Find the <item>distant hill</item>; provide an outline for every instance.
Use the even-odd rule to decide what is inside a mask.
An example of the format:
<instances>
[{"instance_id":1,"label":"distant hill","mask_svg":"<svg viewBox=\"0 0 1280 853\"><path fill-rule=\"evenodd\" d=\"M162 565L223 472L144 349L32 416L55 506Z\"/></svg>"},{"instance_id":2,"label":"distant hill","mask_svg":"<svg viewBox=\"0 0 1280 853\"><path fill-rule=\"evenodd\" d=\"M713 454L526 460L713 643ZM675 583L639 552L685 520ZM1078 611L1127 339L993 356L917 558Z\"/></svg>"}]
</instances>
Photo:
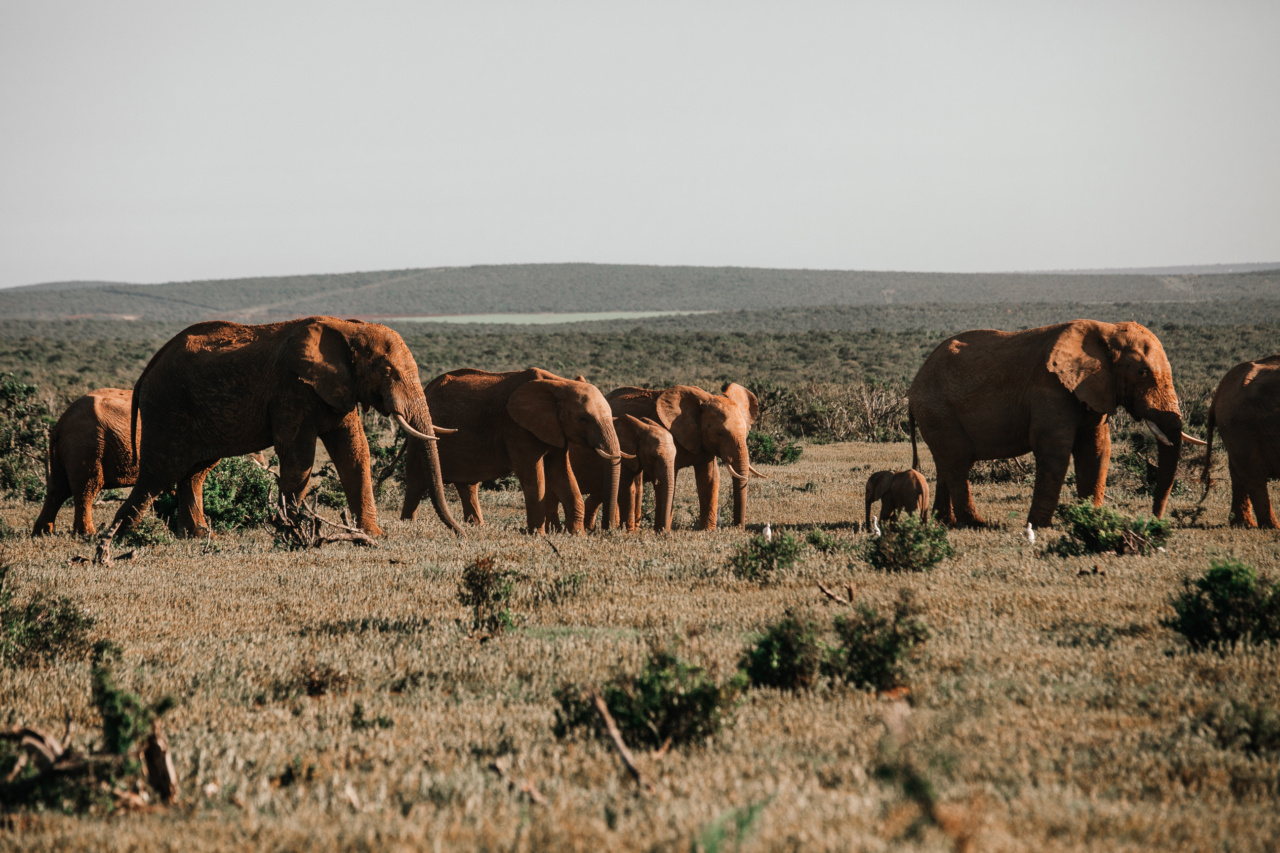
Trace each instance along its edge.
<instances>
[{"instance_id":1,"label":"distant hill","mask_svg":"<svg viewBox=\"0 0 1280 853\"><path fill-rule=\"evenodd\" d=\"M48 284L0 290L0 319L45 320L135 320L185 323L214 318L259 322L316 314L388 319L460 314L664 310L709 311L752 311L829 306L896 306L933 304L1184 303L1280 299L1280 269L1202 274L1076 273L964 274L578 264L541 264L463 267L138 285L82 282Z\"/></svg>"}]
</instances>

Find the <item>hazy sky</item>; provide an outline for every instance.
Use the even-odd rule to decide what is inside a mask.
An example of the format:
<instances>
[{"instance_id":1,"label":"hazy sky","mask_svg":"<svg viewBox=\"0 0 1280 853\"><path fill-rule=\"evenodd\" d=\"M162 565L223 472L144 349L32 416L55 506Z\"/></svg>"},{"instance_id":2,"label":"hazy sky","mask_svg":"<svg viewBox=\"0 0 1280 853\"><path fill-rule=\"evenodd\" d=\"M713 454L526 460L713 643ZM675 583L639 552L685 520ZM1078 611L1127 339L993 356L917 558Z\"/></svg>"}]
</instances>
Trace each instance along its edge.
<instances>
[{"instance_id":1,"label":"hazy sky","mask_svg":"<svg viewBox=\"0 0 1280 853\"><path fill-rule=\"evenodd\" d=\"M999 271L1280 261L1280 1L1266 0L834 2L539 2L235 2L0 0L0 286L82 278L139 282L497 263L571 261L933 271Z\"/></svg>"}]
</instances>

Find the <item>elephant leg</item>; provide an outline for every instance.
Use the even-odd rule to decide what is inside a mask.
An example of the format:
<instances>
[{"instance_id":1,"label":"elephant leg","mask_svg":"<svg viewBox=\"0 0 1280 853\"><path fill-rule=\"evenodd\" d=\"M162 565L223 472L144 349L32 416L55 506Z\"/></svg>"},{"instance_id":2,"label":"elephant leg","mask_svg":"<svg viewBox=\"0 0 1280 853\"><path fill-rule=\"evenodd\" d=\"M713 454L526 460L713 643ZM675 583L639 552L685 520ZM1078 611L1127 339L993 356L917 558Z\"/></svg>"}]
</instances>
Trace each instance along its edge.
<instances>
[{"instance_id":1,"label":"elephant leg","mask_svg":"<svg viewBox=\"0 0 1280 853\"><path fill-rule=\"evenodd\" d=\"M46 496L40 512L33 526L32 536L41 536L54 533L57 514L68 499L72 497L72 491L65 472L58 467L54 467L55 463L51 463L50 470L46 485Z\"/></svg>"},{"instance_id":2,"label":"elephant leg","mask_svg":"<svg viewBox=\"0 0 1280 853\"><path fill-rule=\"evenodd\" d=\"M543 501L544 518L545 518L548 531L559 532L563 530L564 526L560 518L560 505L558 499L549 489Z\"/></svg>"},{"instance_id":3,"label":"elephant leg","mask_svg":"<svg viewBox=\"0 0 1280 853\"><path fill-rule=\"evenodd\" d=\"M718 518L719 474L715 458L705 463L697 463L693 466L699 502L699 520L695 529L711 531L716 529Z\"/></svg>"},{"instance_id":4,"label":"elephant leg","mask_svg":"<svg viewBox=\"0 0 1280 853\"><path fill-rule=\"evenodd\" d=\"M1252 528L1257 527L1257 522L1254 517L1249 492L1247 488L1245 475L1240 471L1235 463L1229 460L1229 469L1232 491L1230 511L1230 526Z\"/></svg>"},{"instance_id":5,"label":"elephant leg","mask_svg":"<svg viewBox=\"0 0 1280 853\"><path fill-rule=\"evenodd\" d=\"M638 516L641 500L637 495L637 483L643 483L642 474L632 472L624 467L621 473L619 488L619 526L633 533L638 527Z\"/></svg>"},{"instance_id":6,"label":"elephant leg","mask_svg":"<svg viewBox=\"0 0 1280 853\"><path fill-rule=\"evenodd\" d=\"M1254 488L1250 490L1250 498L1259 528L1276 529L1280 527L1275 516L1268 489L1268 484L1266 476L1258 475L1253 482Z\"/></svg>"},{"instance_id":7,"label":"elephant leg","mask_svg":"<svg viewBox=\"0 0 1280 853\"><path fill-rule=\"evenodd\" d=\"M973 501L968 475L972 464L971 460L966 459L960 462L937 463L939 500L946 498L949 504L942 510L949 518L947 523L968 527L984 527L986 522L977 511ZM934 512L938 512L936 504Z\"/></svg>"},{"instance_id":8,"label":"elephant leg","mask_svg":"<svg viewBox=\"0 0 1280 853\"><path fill-rule=\"evenodd\" d=\"M484 526L484 521L479 500L479 483L453 483L464 512L464 521L477 526Z\"/></svg>"},{"instance_id":9,"label":"elephant leg","mask_svg":"<svg viewBox=\"0 0 1280 853\"><path fill-rule=\"evenodd\" d=\"M584 532L585 512L584 501L572 470L568 461L567 447L564 451L553 450L544 457L543 464L546 482L546 493L555 495L564 508L566 530L575 535Z\"/></svg>"},{"instance_id":10,"label":"elephant leg","mask_svg":"<svg viewBox=\"0 0 1280 853\"><path fill-rule=\"evenodd\" d=\"M1091 414L1078 430L1072 450L1076 474L1076 493L1081 500L1091 499L1094 507L1100 507L1104 502L1111 447L1110 429L1106 414Z\"/></svg>"},{"instance_id":11,"label":"elephant leg","mask_svg":"<svg viewBox=\"0 0 1280 853\"><path fill-rule=\"evenodd\" d=\"M950 493L945 481L939 473L935 490L933 511L936 519L941 523L951 526L957 524L950 500Z\"/></svg>"},{"instance_id":12,"label":"elephant leg","mask_svg":"<svg viewBox=\"0 0 1280 853\"><path fill-rule=\"evenodd\" d=\"M101 464L97 464L87 472L81 471L85 475L84 480L74 488L74 510L73 531L78 535L93 535L96 531L93 519L93 503L105 482Z\"/></svg>"},{"instance_id":13,"label":"elephant leg","mask_svg":"<svg viewBox=\"0 0 1280 853\"><path fill-rule=\"evenodd\" d=\"M355 518L357 526L369 536L380 536L383 532L377 523L376 508L372 485L370 455L367 441L357 411L353 410L343 421L339 427L319 436L336 468L346 497L347 504Z\"/></svg>"},{"instance_id":14,"label":"elephant leg","mask_svg":"<svg viewBox=\"0 0 1280 853\"><path fill-rule=\"evenodd\" d=\"M515 464L515 472L521 484L526 510L527 532L531 534L545 534L545 518L543 514L543 503L546 493L543 458L541 456Z\"/></svg>"},{"instance_id":15,"label":"elephant leg","mask_svg":"<svg viewBox=\"0 0 1280 853\"><path fill-rule=\"evenodd\" d=\"M220 460L200 463L193 468L186 477L179 481L178 490L178 501L179 505L178 522L180 532L184 535L192 537L203 537L209 534L210 530L203 512L203 484L208 474Z\"/></svg>"},{"instance_id":16,"label":"elephant leg","mask_svg":"<svg viewBox=\"0 0 1280 853\"><path fill-rule=\"evenodd\" d=\"M604 500L600 497L594 494L589 494L583 498L584 507L583 514L583 521L584 529L588 531L593 531L596 526L596 514Z\"/></svg>"},{"instance_id":17,"label":"elephant leg","mask_svg":"<svg viewBox=\"0 0 1280 853\"><path fill-rule=\"evenodd\" d=\"M304 437L300 436L286 444L278 442L275 447L279 463L278 488L286 506L292 508L300 504L308 489L315 458L315 440L314 436L308 440Z\"/></svg>"},{"instance_id":18,"label":"elephant leg","mask_svg":"<svg viewBox=\"0 0 1280 853\"><path fill-rule=\"evenodd\" d=\"M425 450L420 446L420 442L407 438L404 450L404 494L401 513L401 520L414 520L422 498L427 492L426 483L427 479L425 457Z\"/></svg>"},{"instance_id":19,"label":"elephant leg","mask_svg":"<svg viewBox=\"0 0 1280 853\"><path fill-rule=\"evenodd\" d=\"M1061 492L1071 460L1069 449L1055 444L1040 447L1035 453L1036 475L1031 506L1028 517L1028 522L1037 528L1051 527L1053 522L1053 516L1061 497Z\"/></svg>"}]
</instances>

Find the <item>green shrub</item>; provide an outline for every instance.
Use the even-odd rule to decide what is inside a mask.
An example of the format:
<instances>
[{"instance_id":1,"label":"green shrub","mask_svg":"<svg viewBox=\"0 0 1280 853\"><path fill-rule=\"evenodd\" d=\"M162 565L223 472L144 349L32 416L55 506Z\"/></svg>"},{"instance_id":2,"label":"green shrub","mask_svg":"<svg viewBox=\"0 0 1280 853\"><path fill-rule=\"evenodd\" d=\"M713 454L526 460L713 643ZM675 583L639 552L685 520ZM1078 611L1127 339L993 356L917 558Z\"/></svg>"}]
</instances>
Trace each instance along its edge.
<instances>
[{"instance_id":1,"label":"green shrub","mask_svg":"<svg viewBox=\"0 0 1280 853\"><path fill-rule=\"evenodd\" d=\"M811 688L819 680L825 649L819 640L820 624L808 616L798 617L789 613L780 621L767 627L762 635L743 653L740 664L752 685L792 690Z\"/></svg>"},{"instance_id":2,"label":"green shrub","mask_svg":"<svg viewBox=\"0 0 1280 853\"><path fill-rule=\"evenodd\" d=\"M771 540L766 540L763 535L757 535L731 556L729 562L732 573L739 578L764 584L774 581L778 572L790 569L805 548L803 542L789 533L782 532L772 535Z\"/></svg>"},{"instance_id":3,"label":"green shrub","mask_svg":"<svg viewBox=\"0 0 1280 853\"><path fill-rule=\"evenodd\" d=\"M173 541L169 531L164 524L153 515L144 515L128 530L120 538L120 542L127 547L148 547L167 544Z\"/></svg>"},{"instance_id":4,"label":"green shrub","mask_svg":"<svg viewBox=\"0 0 1280 853\"><path fill-rule=\"evenodd\" d=\"M910 591L905 589L900 591L891 619L882 616L870 605L858 602L851 615L837 615L832 623L838 644L827 653L824 670L831 678L844 681L856 687L882 691L899 686L903 683L906 664L917 646L928 639L929 633Z\"/></svg>"},{"instance_id":5,"label":"green shrub","mask_svg":"<svg viewBox=\"0 0 1280 853\"><path fill-rule=\"evenodd\" d=\"M11 374L0 374L0 494L31 502L43 500L45 480L45 460L48 444L48 430L54 421L50 414L48 406L37 399L38 390L37 386L21 382Z\"/></svg>"},{"instance_id":6,"label":"green shrub","mask_svg":"<svg viewBox=\"0 0 1280 853\"><path fill-rule=\"evenodd\" d=\"M913 515L904 515L896 520L884 522L882 535L867 538L862 549L862 558L875 569L896 572L929 570L942 560L954 555L954 549L950 544L945 526L931 521L923 521Z\"/></svg>"},{"instance_id":7,"label":"green shrub","mask_svg":"<svg viewBox=\"0 0 1280 853\"><path fill-rule=\"evenodd\" d=\"M508 606L513 596L515 581L520 577L518 572L498 568L496 559L484 555L465 567L458 587L457 596L460 603L473 609L473 629L497 633L514 626L515 618Z\"/></svg>"},{"instance_id":8,"label":"green shrub","mask_svg":"<svg viewBox=\"0 0 1280 853\"><path fill-rule=\"evenodd\" d=\"M702 667L687 662L669 648L654 648L639 675L617 673L599 692L627 744L659 748L668 741L677 746L704 740L720 731L746 683L746 676L740 671L722 685ZM556 711L555 735L562 738L575 728L585 727L603 737L605 728L591 700L589 691L578 685L565 685L555 692L560 708Z\"/></svg>"},{"instance_id":9,"label":"green shrub","mask_svg":"<svg viewBox=\"0 0 1280 853\"><path fill-rule=\"evenodd\" d=\"M1193 649L1222 648L1238 642L1273 643L1280 640L1280 585L1258 575L1253 567L1234 559L1213 560L1204 575L1194 581L1189 578L1183 578L1183 592L1172 599L1175 616L1161 623L1183 635Z\"/></svg>"},{"instance_id":10,"label":"green shrub","mask_svg":"<svg viewBox=\"0 0 1280 853\"><path fill-rule=\"evenodd\" d=\"M247 457L225 457L208 473L203 486L203 505L206 522L213 531L224 531L268 524L276 513L275 476ZM178 500L174 493L166 493L156 499L155 513L173 528L178 510Z\"/></svg>"},{"instance_id":11,"label":"green shrub","mask_svg":"<svg viewBox=\"0 0 1280 853\"><path fill-rule=\"evenodd\" d=\"M823 553L834 553L849 549L849 543L841 540L832 534L815 527L806 534L805 541L809 546Z\"/></svg>"},{"instance_id":12,"label":"green shrub","mask_svg":"<svg viewBox=\"0 0 1280 853\"><path fill-rule=\"evenodd\" d=\"M1078 556L1086 553L1147 554L1157 547L1164 546L1171 528L1169 521L1141 516L1134 518L1122 514L1106 506L1096 507L1086 501L1081 503L1059 505L1056 515L1066 526L1065 534L1047 548L1045 552L1062 556Z\"/></svg>"},{"instance_id":13,"label":"green shrub","mask_svg":"<svg viewBox=\"0 0 1280 853\"><path fill-rule=\"evenodd\" d=\"M15 605L11 585L7 582L10 565L0 565L0 665L11 667L30 667L59 658L69 659L85 656L90 647L88 635L97 620L84 612L70 599L64 596L53 599L38 591L22 606Z\"/></svg>"},{"instance_id":14,"label":"green shrub","mask_svg":"<svg viewBox=\"0 0 1280 853\"><path fill-rule=\"evenodd\" d=\"M116 755L123 755L129 752L137 741L149 731L153 720L161 716L175 705L174 698L167 696L148 706L138 696L119 687L116 683L113 668L120 660L121 648L110 641L99 641L93 648L92 691L93 703L100 713L103 723L103 751Z\"/></svg>"},{"instance_id":15,"label":"green shrub","mask_svg":"<svg viewBox=\"0 0 1280 853\"><path fill-rule=\"evenodd\" d=\"M749 456L753 462L759 462L763 464L791 464L799 460L803 453L803 449L798 443L762 432L750 431L747 438Z\"/></svg>"}]
</instances>

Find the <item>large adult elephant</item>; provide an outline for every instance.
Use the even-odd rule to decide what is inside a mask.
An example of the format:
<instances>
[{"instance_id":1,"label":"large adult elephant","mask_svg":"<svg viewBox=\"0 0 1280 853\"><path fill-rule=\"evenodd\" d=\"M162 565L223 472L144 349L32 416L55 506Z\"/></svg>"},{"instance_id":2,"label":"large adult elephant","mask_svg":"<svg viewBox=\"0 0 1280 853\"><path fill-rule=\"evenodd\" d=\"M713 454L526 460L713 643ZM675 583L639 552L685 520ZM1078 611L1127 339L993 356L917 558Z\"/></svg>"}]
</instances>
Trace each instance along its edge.
<instances>
[{"instance_id":1,"label":"large adult elephant","mask_svg":"<svg viewBox=\"0 0 1280 853\"><path fill-rule=\"evenodd\" d=\"M751 466L747 445L747 434L759 415L758 401L753 393L737 383L727 383L718 396L696 387L679 385L663 390L622 387L606 395L615 416L630 415L659 422L671 432L676 446L676 470L693 467L699 500L698 530L712 530L716 528L719 491L718 457L726 463L734 480L733 493L733 525L740 528L745 526L748 478L752 474L763 476Z\"/></svg>"},{"instance_id":2,"label":"large adult elephant","mask_svg":"<svg viewBox=\"0 0 1280 853\"><path fill-rule=\"evenodd\" d=\"M1184 433L1170 365L1157 336L1139 324L1076 321L1018 332L975 330L956 335L937 346L917 373L908 391L914 468L919 468L915 426L932 453L937 470L934 515L946 523L973 526L986 524L973 505L968 476L974 461L1016 457L1031 451L1036 459L1036 479L1028 520L1034 527L1050 527L1072 456L1075 461L1077 494L1099 506L1103 502L1110 451L1109 417L1121 406L1150 429L1160 443L1153 513L1162 517L1175 476L1182 440L1203 443Z\"/></svg>"},{"instance_id":3,"label":"large adult elephant","mask_svg":"<svg viewBox=\"0 0 1280 853\"><path fill-rule=\"evenodd\" d=\"M133 525L159 492L212 467L223 456L244 454L273 446L279 459L279 490L290 506L300 501L309 485L317 439L323 442L336 468L350 508L360 529L371 535L380 535L370 477L370 456L357 405L368 406L393 419L409 434L431 440L434 428L412 354L397 332L379 324L317 316L272 324L244 325L221 321L198 323L177 334L154 355L133 387L132 417L134 430L142 420L137 484L114 518L108 537ZM428 455L430 492L439 518L455 532L461 532L446 505L434 449ZM198 488L183 498L195 503L182 511L196 513L202 496Z\"/></svg>"},{"instance_id":4,"label":"large adult elephant","mask_svg":"<svg viewBox=\"0 0 1280 853\"><path fill-rule=\"evenodd\" d=\"M1268 489L1268 480L1280 478L1280 355L1272 355L1264 359L1238 364L1226 373L1216 389L1208 414L1206 438L1208 442L1203 478L1208 490L1214 428L1220 430L1227 454L1232 490L1230 521L1231 526L1278 528Z\"/></svg>"},{"instance_id":5,"label":"large adult elephant","mask_svg":"<svg viewBox=\"0 0 1280 853\"><path fill-rule=\"evenodd\" d=\"M618 493L618 508L622 524L629 533L639 529L643 488L645 481L653 484L655 497L654 530L658 532L670 531L675 477L676 447L670 432L655 421L626 415L612 419L623 455ZM608 497L601 489L588 484L606 483L605 469L611 463L587 448L577 445L570 447L570 465L584 497L584 519L587 530L593 529L596 511ZM558 524L559 502L551 492L545 499L547 522L552 525Z\"/></svg>"},{"instance_id":6,"label":"large adult elephant","mask_svg":"<svg viewBox=\"0 0 1280 853\"><path fill-rule=\"evenodd\" d=\"M600 484L606 497L603 526L608 529L616 520L621 453L608 405L596 386L534 368L518 372L496 373L467 368L444 373L425 386L426 401L436 415L456 428L456 434L443 435L437 443L442 480L455 486L463 505L466 522L484 524L478 498L479 483L516 473L525 497L527 528L530 533L545 533L544 500L549 489L566 508L566 524L571 533L583 531L583 500L566 457L571 446L580 445L609 460ZM414 519L427 482L423 453L430 449L422 441L409 440L405 451L406 491L401 518Z\"/></svg>"}]
</instances>

